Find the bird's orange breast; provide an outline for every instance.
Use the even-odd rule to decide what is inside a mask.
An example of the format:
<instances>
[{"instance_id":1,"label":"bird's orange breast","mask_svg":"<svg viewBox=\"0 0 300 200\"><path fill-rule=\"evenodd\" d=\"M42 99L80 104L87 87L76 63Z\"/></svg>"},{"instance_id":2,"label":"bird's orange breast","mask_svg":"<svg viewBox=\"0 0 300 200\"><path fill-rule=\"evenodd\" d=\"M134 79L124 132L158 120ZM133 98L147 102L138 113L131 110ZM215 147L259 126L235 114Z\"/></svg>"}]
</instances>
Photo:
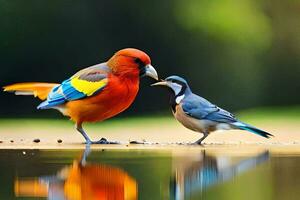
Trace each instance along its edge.
<instances>
[{"instance_id":1,"label":"bird's orange breast","mask_svg":"<svg viewBox=\"0 0 300 200\"><path fill-rule=\"evenodd\" d=\"M109 79L107 86L98 94L94 96L87 98L74 101L71 101L66 104L66 115L70 116L72 120L78 123L88 122L102 121L118 114L126 109L131 105L135 98L139 89L139 77L133 78L124 78L111 75L107 78Z\"/></svg>"}]
</instances>

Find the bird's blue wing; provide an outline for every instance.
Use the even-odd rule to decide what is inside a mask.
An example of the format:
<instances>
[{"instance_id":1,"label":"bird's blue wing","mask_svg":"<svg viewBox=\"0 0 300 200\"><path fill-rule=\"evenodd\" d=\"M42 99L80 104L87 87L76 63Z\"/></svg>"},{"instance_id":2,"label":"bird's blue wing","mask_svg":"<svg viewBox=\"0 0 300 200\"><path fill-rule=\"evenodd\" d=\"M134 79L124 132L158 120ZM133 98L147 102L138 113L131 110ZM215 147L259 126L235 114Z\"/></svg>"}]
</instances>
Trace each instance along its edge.
<instances>
[{"instance_id":1,"label":"bird's blue wing","mask_svg":"<svg viewBox=\"0 0 300 200\"><path fill-rule=\"evenodd\" d=\"M104 89L108 82L107 74L108 72L104 64L93 66L80 71L74 75L70 78L64 81L59 85L53 88L49 94L47 100L41 103L38 107L38 109L45 109L57 106L64 103L68 101L76 100L92 96L98 93Z\"/></svg>"},{"instance_id":2,"label":"bird's blue wing","mask_svg":"<svg viewBox=\"0 0 300 200\"><path fill-rule=\"evenodd\" d=\"M201 97L194 94L190 94L183 99L181 103L182 108L185 113L191 117L201 120L208 120L213 121L219 123L224 123L228 124L233 128L237 129L246 130L258 135L262 136L266 138L273 136L273 135L248 124L244 123L240 121L231 113L221 108L220 108Z\"/></svg>"},{"instance_id":3,"label":"bird's blue wing","mask_svg":"<svg viewBox=\"0 0 300 200\"><path fill-rule=\"evenodd\" d=\"M229 112L218 107L219 110L215 112L213 112L209 114L206 117L205 115L205 119L218 122L221 123L233 123L237 121L237 120L233 114Z\"/></svg>"},{"instance_id":4,"label":"bird's blue wing","mask_svg":"<svg viewBox=\"0 0 300 200\"><path fill-rule=\"evenodd\" d=\"M181 105L184 112L188 115L192 117L197 119L201 119L205 118L208 114L218 111L219 108L215 105L211 103L205 99L201 97L194 94L191 94L183 99Z\"/></svg>"},{"instance_id":5,"label":"bird's blue wing","mask_svg":"<svg viewBox=\"0 0 300 200\"><path fill-rule=\"evenodd\" d=\"M236 119L233 114L232 114L227 111L222 109L203 98L194 94L192 94L185 98L185 99L182 103L182 108L184 112L188 115L192 117L200 120L205 119L209 120L223 123L227 123L236 122Z\"/></svg>"}]
</instances>

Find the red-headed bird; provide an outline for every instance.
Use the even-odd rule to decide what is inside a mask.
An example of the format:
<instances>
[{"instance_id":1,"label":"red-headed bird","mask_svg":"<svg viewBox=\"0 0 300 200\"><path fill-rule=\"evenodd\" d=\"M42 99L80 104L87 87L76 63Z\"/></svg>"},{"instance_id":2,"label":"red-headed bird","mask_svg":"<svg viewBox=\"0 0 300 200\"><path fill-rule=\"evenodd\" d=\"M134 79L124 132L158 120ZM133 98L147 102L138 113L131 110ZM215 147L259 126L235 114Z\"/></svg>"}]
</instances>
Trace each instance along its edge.
<instances>
[{"instance_id":1,"label":"red-headed bird","mask_svg":"<svg viewBox=\"0 0 300 200\"><path fill-rule=\"evenodd\" d=\"M24 83L18 83L4 87L4 91L11 91L18 95L33 95L44 101L36 108L41 109L49 109L51 108L59 110L63 115L68 116L76 123L76 128L82 135L85 139L87 144L96 143L105 144L112 143L103 138L97 142L92 142L82 127L83 122L91 122L102 121L112 117L120 113L129 107L133 102L139 90L139 83L140 77L147 76L151 77L157 80L158 78L157 72L151 64L150 57L145 53L137 49L130 48L126 48L115 53L107 62L95 65L81 70L68 79L59 84L53 83L42 83L38 82Z\"/></svg>"}]
</instances>

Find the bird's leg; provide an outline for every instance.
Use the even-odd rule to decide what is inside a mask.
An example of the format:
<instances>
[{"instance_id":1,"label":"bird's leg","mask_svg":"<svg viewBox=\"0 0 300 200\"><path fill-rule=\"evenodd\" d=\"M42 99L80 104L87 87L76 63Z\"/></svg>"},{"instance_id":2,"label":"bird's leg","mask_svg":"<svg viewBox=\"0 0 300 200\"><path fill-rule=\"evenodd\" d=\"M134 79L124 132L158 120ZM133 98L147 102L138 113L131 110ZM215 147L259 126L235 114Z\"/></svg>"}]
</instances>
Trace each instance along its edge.
<instances>
[{"instance_id":1,"label":"bird's leg","mask_svg":"<svg viewBox=\"0 0 300 200\"><path fill-rule=\"evenodd\" d=\"M85 139L86 140L86 144L92 144L92 142L88 136L85 132L82 127L82 124L77 124L77 122L75 126L77 130L77 132L78 130Z\"/></svg>"},{"instance_id":2,"label":"bird's leg","mask_svg":"<svg viewBox=\"0 0 300 200\"><path fill-rule=\"evenodd\" d=\"M90 145L91 144L86 144L86 146L83 154L80 160L80 162L81 166L85 166L86 165L86 161L87 157L90 153L91 152Z\"/></svg>"},{"instance_id":3,"label":"bird's leg","mask_svg":"<svg viewBox=\"0 0 300 200\"><path fill-rule=\"evenodd\" d=\"M82 124L76 124L76 128L82 135L85 138L86 142L84 142L88 145L93 144L120 144L117 142L108 141L107 139L103 138L102 138L98 141L91 141L87 134L85 132L82 127Z\"/></svg>"},{"instance_id":4,"label":"bird's leg","mask_svg":"<svg viewBox=\"0 0 300 200\"><path fill-rule=\"evenodd\" d=\"M209 135L207 134L209 133L205 132L203 133L203 137L200 138L200 139L195 142L194 143L194 144L201 145L203 140Z\"/></svg>"}]
</instances>

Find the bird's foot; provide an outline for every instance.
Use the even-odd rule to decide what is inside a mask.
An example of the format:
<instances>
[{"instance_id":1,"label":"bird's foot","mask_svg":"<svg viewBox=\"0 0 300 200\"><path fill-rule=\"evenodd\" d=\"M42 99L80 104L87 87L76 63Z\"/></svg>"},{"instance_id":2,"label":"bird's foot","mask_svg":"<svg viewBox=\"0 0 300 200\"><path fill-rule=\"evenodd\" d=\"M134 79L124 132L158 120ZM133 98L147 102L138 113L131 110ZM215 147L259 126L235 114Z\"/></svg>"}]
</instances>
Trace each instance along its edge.
<instances>
[{"instance_id":1,"label":"bird's foot","mask_svg":"<svg viewBox=\"0 0 300 200\"><path fill-rule=\"evenodd\" d=\"M93 141L92 144L120 144L120 142L114 141L109 141L105 138L102 138L98 141Z\"/></svg>"},{"instance_id":2,"label":"bird's foot","mask_svg":"<svg viewBox=\"0 0 300 200\"><path fill-rule=\"evenodd\" d=\"M204 143L200 143L202 142L198 143L200 142L195 142L191 143L191 145L200 146L204 146Z\"/></svg>"},{"instance_id":3,"label":"bird's foot","mask_svg":"<svg viewBox=\"0 0 300 200\"><path fill-rule=\"evenodd\" d=\"M113 141L109 141L105 138L101 138L100 140L96 141L86 141L86 143L87 145L92 144L121 144L119 142Z\"/></svg>"},{"instance_id":4,"label":"bird's foot","mask_svg":"<svg viewBox=\"0 0 300 200\"><path fill-rule=\"evenodd\" d=\"M154 143L150 143L143 139L142 141L138 141L134 140L130 141L132 140L129 140L129 144L156 144Z\"/></svg>"},{"instance_id":5,"label":"bird's foot","mask_svg":"<svg viewBox=\"0 0 300 200\"><path fill-rule=\"evenodd\" d=\"M203 143L204 139L208 136L208 133L204 133L203 137L191 144L196 145L204 146Z\"/></svg>"},{"instance_id":6,"label":"bird's foot","mask_svg":"<svg viewBox=\"0 0 300 200\"><path fill-rule=\"evenodd\" d=\"M145 142L141 142L137 141L133 140L135 141L129 141L129 144L145 144Z\"/></svg>"}]
</instances>

